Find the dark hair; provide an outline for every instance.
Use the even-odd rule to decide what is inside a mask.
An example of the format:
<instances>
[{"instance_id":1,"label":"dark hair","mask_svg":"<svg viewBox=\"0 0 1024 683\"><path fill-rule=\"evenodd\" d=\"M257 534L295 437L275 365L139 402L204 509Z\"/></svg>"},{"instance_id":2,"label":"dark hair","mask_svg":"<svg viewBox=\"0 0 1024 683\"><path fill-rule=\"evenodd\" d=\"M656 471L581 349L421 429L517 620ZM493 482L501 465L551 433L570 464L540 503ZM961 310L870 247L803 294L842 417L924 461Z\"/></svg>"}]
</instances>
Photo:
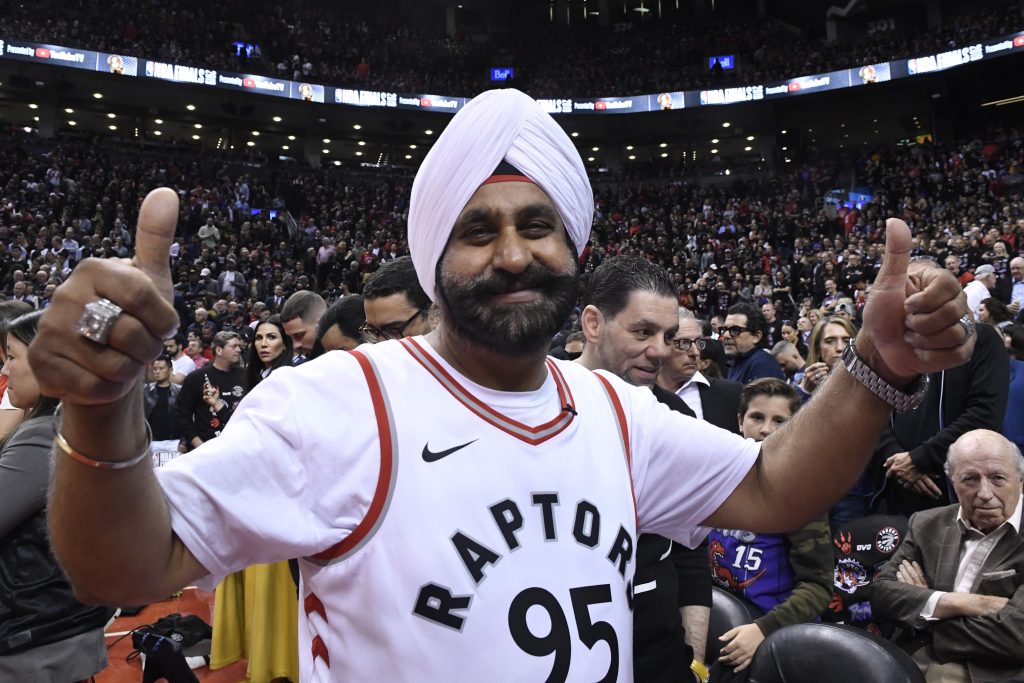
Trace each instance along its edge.
<instances>
[{"instance_id":1,"label":"dark hair","mask_svg":"<svg viewBox=\"0 0 1024 683\"><path fill-rule=\"evenodd\" d=\"M173 366L172 360L170 356L166 354L161 354L155 358L152 362L154 363L160 361L166 363L170 370Z\"/></svg>"},{"instance_id":2,"label":"dark hair","mask_svg":"<svg viewBox=\"0 0 1024 683\"><path fill-rule=\"evenodd\" d=\"M24 301L13 300L7 301L0 301L0 320L11 320L33 311L32 306Z\"/></svg>"},{"instance_id":3,"label":"dark hair","mask_svg":"<svg viewBox=\"0 0 1024 683\"><path fill-rule=\"evenodd\" d=\"M789 401L791 415L795 414L801 405L800 396L794 388L786 382L777 378L763 378L752 381L741 390L738 415L742 418L748 411L750 401L759 396L780 397Z\"/></svg>"},{"instance_id":4,"label":"dark hair","mask_svg":"<svg viewBox=\"0 0 1024 683\"><path fill-rule=\"evenodd\" d=\"M184 347L186 344L186 340L182 334L179 333L174 335L169 339L172 339L178 347Z\"/></svg>"},{"instance_id":5,"label":"dark hair","mask_svg":"<svg viewBox=\"0 0 1024 683\"><path fill-rule=\"evenodd\" d=\"M420 311L424 311L431 307L431 301L420 285L411 257L405 256L384 263L370 278L363 289L363 297L367 300L378 299L400 293L404 293L413 306Z\"/></svg>"},{"instance_id":6,"label":"dark hair","mask_svg":"<svg viewBox=\"0 0 1024 683\"><path fill-rule=\"evenodd\" d=\"M1010 342L1009 349L1010 355L1017 360L1024 360L1024 324L1016 324L1007 326L1003 331L1003 334L1009 337Z\"/></svg>"},{"instance_id":7,"label":"dark hair","mask_svg":"<svg viewBox=\"0 0 1024 683\"><path fill-rule=\"evenodd\" d=\"M332 327L337 326L343 335L357 340L361 338L360 328L366 320L362 295L354 294L342 298L329 307L321 317L317 329L316 338L310 358L316 358L325 352L322 343L322 338Z\"/></svg>"},{"instance_id":8,"label":"dark hair","mask_svg":"<svg viewBox=\"0 0 1024 683\"><path fill-rule=\"evenodd\" d=\"M13 337L26 346L30 345L37 335L38 329L38 322L44 311L32 311L1 323L0 336L5 354L9 353L9 339ZM58 398L46 396L41 393L34 406L26 411L24 421L41 416L54 415L60 402Z\"/></svg>"},{"instance_id":9,"label":"dark hair","mask_svg":"<svg viewBox=\"0 0 1024 683\"><path fill-rule=\"evenodd\" d=\"M998 324L1007 321L1012 320L1012 316L1006 304L1002 301L993 297L989 297L979 302L986 306L992 324Z\"/></svg>"},{"instance_id":10,"label":"dark hair","mask_svg":"<svg viewBox=\"0 0 1024 683\"><path fill-rule=\"evenodd\" d=\"M671 277L665 269L643 257L627 255L607 259L594 270L589 279L584 297L584 306L593 305L607 318L612 319L627 307L630 295L634 292L647 292L677 300L677 291L672 282Z\"/></svg>"},{"instance_id":11,"label":"dark hair","mask_svg":"<svg viewBox=\"0 0 1024 683\"><path fill-rule=\"evenodd\" d=\"M766 345L768 336L768 324L766 319L758 307L751 304L743 303L738 303L731 306L727 311L727 315L744 315L747 321L746 326L749 332L762 334L756 346L762 348Z\"/></svg>"},{"instance_id":12,"label":"dark hair","mask_svg":"<svg viewBox=\"0 0 1024 683\"><path fill-rule=\"evenodd\" d=\"M263 378L263 372L268 366L261 361L256 350L255 336L261 326L273 325L277 330L284 344L284 348L281 354L269 364L272 372L280 367L291 365L293 356L293 344L291 338L285 331L279 315L272 315L265 321L258 323L254 329L253 342L250 346L248 362L246 367L247 391L251 391Z\"/></svg>"},{"instance_id":13,"label":"dark hair","mask_svg":"<svg viewBox=\"0 0 1024 683\"><path fill-rule=\"evenodd\" d=\"M708 377L719 378L724 377L726 373L727 361L723 345L717 340L709 337L705 337L705 348L701 350L700 355L702 360L709 360L713 362L707 371L702 371L702 374Z\"/></svg>"},{"instance_id":14,"label":"dark hair","mask_svg":"<svg viewBox=\"0 0 1024 683\"><path fill-rule=\"evenodd\" d=\"M308 290L300 290L288 297L282 306L280 313L280 319L282 323L286 323L300 317L304 322L315 322L323 313L326 307L326 303L320 295Z\"/></svg>"},{"instance_id":15,"label":"dark hair","mask_svg":"<svg viewBox=\"0 0 1024 683\"><path fill-rule=\"evenodd\" d=\"M565 340L564 345L577 342L585 342L585 335L582 331L578 331L570 334Z\"/></svg>"}]
</instances>

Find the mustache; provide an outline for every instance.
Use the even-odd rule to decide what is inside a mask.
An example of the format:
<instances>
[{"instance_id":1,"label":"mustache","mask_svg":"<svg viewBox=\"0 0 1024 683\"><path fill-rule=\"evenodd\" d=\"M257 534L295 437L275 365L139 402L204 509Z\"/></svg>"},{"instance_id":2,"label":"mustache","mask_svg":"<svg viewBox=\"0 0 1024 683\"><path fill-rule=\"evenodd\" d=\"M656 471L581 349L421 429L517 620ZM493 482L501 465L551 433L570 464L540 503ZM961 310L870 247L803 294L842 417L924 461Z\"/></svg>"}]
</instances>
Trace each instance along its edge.
<instances>
[{"instance_id":1,"label":"mustache","mask_svg":"<svg viewBox=\"0 0 1024 683\"><path fill-rule=\"evenodd\" d=\"M468 283L467 290L476 296L494 296L527 289L551 290L563 287L568 283L574 282L576 273L559 273L542 266L532 264L521 273L515 274L504 271L496 271L488 275L481 275L474 278Z\"/></svg>"}]
</instances>

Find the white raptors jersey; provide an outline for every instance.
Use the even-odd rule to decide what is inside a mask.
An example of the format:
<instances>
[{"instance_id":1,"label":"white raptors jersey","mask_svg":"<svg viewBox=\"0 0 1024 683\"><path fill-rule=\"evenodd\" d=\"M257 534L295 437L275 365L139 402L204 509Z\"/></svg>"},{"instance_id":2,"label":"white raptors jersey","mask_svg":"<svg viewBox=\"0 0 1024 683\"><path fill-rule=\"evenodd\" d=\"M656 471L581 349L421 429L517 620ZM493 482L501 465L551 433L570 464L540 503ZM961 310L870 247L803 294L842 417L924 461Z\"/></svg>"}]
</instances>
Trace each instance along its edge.
<instances>
[{"instance_id":1,"label":"white raptors jersey","mask_svg":"<svg viewBox=\"0 0 1024 683\"><path fill-rule=\"evenodd\" d=\"M367 374L381 436L381 478L365 523L337 546L302 563L304 628L312 647L300 649L304 670L313 672L312 680L385 681L614 681L630 679L632 635L630 609L636 527L633 497L617 399L594 374L589 383L570 387L553 361L548 364L558 400L536 409L544 420L526 425L485 404L442 366L422 341L410 340L356 355Z\"/></svg>"},{"instance_id":2,"label":"white raptors jersey","mask_svg":"<svg viewBox=\"0 0 1024 683\"><path fill-rule=\"evenodd\" d=\"M631 598L638 508L645 529L686 541L686 532L712 512L748 470L757 452L756 445L662 408L650 394L572 363L548 361L546 384L535 392L496 392L474 385L441 360L421 337L336 353L297 368L278 370L244 400L221 436L156 472L168 498L174 531L212 575L202 585L249 564L299 556L302 576L299 633L302 676L306 681L631 681ZM722 456L709 459L706 448Z\"/></svg>"}]
</instances>

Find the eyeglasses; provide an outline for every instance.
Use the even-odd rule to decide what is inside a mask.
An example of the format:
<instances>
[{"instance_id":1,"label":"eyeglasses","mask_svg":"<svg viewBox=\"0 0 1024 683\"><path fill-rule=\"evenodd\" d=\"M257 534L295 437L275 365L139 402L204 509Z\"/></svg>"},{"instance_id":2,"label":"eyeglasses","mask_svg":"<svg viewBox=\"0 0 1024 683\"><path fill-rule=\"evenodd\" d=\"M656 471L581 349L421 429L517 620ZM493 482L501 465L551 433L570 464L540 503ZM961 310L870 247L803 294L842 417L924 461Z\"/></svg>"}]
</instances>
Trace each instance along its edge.
<instances>
[{"instance_id":1,"label":"eyeglasses","mask_svg":"<svg viewBox=\"0 0 1024 683\"><path fill-rule=\"evenodd\" d=\"M676 349L684 353L690 351L691 347L696 347L699 351L703 351L706 346L706 340L702 338L694 339L685 339L681 338L679 339L673 339L671 342Z\"/></svg>"},{"instance_id":2,"label":"eyeglasses","mask_svg":"<svg viewBox=\"0 0 1024 683\"><path fill-rule=\"evenodd\" d=\"M749 328L744 327L736 325L731 326L722 326L717 329L719 336L723 336L727 333L734 337L739 336L742 332L749 331Z\"/></svg>"},{"instance_id":3,"label":"eyeglasses","mask_svg":"<svg viewBox=\"0 0 1024 683\"><path fill-rule=\"evenodd\" d=\"M376 343L385 340L396 340L404 337L406 328L421 315L426 313L422 310L418 310L402 324L397 326L390 326L379 329L365 322L359 329L362 340L368 343Z\"/></svg>"}]
</instances>

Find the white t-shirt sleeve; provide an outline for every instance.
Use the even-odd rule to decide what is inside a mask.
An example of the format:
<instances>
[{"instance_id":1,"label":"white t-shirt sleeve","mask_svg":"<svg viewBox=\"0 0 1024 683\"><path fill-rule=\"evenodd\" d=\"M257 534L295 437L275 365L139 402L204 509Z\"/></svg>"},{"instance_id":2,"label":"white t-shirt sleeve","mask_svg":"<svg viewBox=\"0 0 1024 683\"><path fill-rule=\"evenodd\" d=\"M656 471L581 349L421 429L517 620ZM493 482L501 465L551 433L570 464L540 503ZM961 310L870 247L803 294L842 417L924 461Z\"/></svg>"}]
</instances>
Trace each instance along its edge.
<instances>
[{"instance_id":1,"label":"white t-shirt sleeve","mask_svg":"<svg viewBox=\"0 0 1024 683\"><path fill-rule=\"evenodd\" d=\"M329 354L316 361L274 372L242 400L220 436L155 471L168 503L173 531L210 573L199 585L212 586L228 574L253 564L318 554L344 539L362 520L372 500L380 468L379 443L370 395L363 375L354 359L347 354Z\"/></svg>"},{"instance_id":2,"label":"white t-shirt sleeve","mask_svg":"<svg viewBox=\"0 0 1024 683\"><path fill-rule=\"evenodd\" d=\"M656 533L691 547L698 546L709 530L700 526L730 495L755 463L760 450L759 444L705 422L672 410L660 403L649 389L634 387L603 373L613 381L629 423L633 474L640 533Z\"/></svg>"},{"instance_id":3,"label":"white t-shirt sleeve","mask_svg":"<svg viewBox=\"0 0 1024 683\"><path fill-rule=\"evenodd\" d=\"M10 400L9 396L9 392L5 388L2 398L0 398L0 410L18 410L13 405Z\"/></svg>"}]
</instances>

